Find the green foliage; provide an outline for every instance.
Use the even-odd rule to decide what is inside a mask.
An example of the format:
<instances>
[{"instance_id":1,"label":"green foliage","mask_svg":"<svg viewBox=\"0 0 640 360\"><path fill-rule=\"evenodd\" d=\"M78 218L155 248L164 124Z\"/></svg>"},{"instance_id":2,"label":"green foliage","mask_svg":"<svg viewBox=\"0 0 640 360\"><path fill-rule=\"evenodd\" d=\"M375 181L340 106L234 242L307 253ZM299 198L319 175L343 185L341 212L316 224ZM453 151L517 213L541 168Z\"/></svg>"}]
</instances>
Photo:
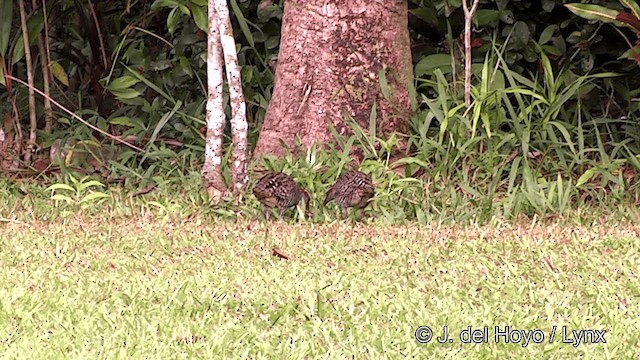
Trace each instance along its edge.
<instances>
[{"instance_id":1,"label":"green foliage","mask_svg":"<svg viewBox=\"0 0 640 360\"><path fill-rule=\"evenodd\" d=\"M629 178L629 169L640 169L635 144L627 137L640 134L637 123L627 121L621 129L619 120L592 116L584 106L589 94L602 81L610 88L617 82L615 73L600 73L581 75L569 68L555 69L541 44L534 44L543 71L524 76L510 68L505 57L510 45L495 41L491 51L486 53L482 62L473 65L475 80L472 89L473 106L466 109L462 97L462 84L451 80L451 67L426 69L418 82L422 107L413 118L409 141L410 155L399 158L394 157L399 145L398 138L382 139L376 132L377 105L372 107L369 129L361 129L352 119L348 119L353 135L344 139L334 131L335 145L327 149L293 149L300 157L288 156L282 159L265 158L264 168L289 174L312 195L312 218L304 219L301 205L293 219L315 222L333 221L337 218L336 205L320 206L327 189L343 170L357 167L349 156L356 147L362 151L364 158L357 168L372 175L376 188L375 199L367 211L375 220L387 223L468 221L483 223L495 218L510 218L567 215L580 208L635 201L638 193L631 185L636 177L635 172ZM152 165L135 176L166 186L185 183L184 177L198 178L198 160L176 162L179 153L158 149ZM238 205L228 202L210 211L225 217L236 217L239 213L260 218L260 206L250 193L253 182L261 176L254 172L243 203ZM158 195L148 205L168 213L191 211ZM171 116L166 116L156 125L151 139L158 135ZM205 204L205 200L186 191L194 204ZM177 178L153 176L158 171L173 173ZM442 64L450 62L443 54L438 54ZM131 125L128 119L120 118L117 123ZM152 141L148 141L148 149L156 149ZM224 177L229 181L228 167ZM198 189L193 180L191 189Z\"/></svg>"},{"instance_id":2,"label":"green foliage","mask_svg":"<svg viewBox=\"0 0 640 360\"><path fill-rule=\"evenodd\" d=\"M538 42L547 54L555 60L560 60L568 66L578 66L583 74L592 70L609 71L615 68L622 68L628 71L637 71L630 62L610 62L628 47L629 40L625 39L626 33L621 33L610 27L604 27L584 21L564 7L562 0L547 0L538 2L491 0L482 2L473 20L476 28L473 34L474 58L479 61L491 47L494 40L503 45L508 43L504 56L510 68L520 74L535 68L539 59L534 41ZM424 56L453 50L461 33L463 28L462 2L441 0L421 1L414 0L410 5L410 29L412 33L414 46L414 60L420 61ZM581 4L581 6L613 5L606 1L591 1L595 5ZM621 2L627 7L638 6L631 0ZM448 44L440 49L432 43ZM613 3L615 8L622 6ZM499 34L498 38L494 38L494 34Z\"/></svg>"},{"instance_id":3,"label":"green foliage","mask_svg":"<svg viewBox=\"0 0 640 360\"><path fill-rule=\"evenodd\" d=\"M620 3L631 10L631 13L618 11L618 10L608 8L603 6L586 4L564 4L567 8L577 15L586 19L601 21L607 23L611 23L619 27L627 27L634 31L638 39L640 39L640 5L633 0L622 0ZM621 58L634 60L640 64L640 44L636 44L635 46L625 52Z\"/></svg>"},{"instance_id":4,"label":"green foliage","mask_svg":"<svg viewBox=\"0 0 640 360\"><path fill-rule=\"evenodd\" d=\"M640 167L640 131L637 120L640 110L637 69L632 62L616 60L628 31L580 19L557 0L537 2L491 0L482 3L474 22L472 107L466 108L462 100L460 43L461 1L414 1L410 6L410 24L417 82L412 97L415 111L409 136L410 154L397 158L398 138L382 139L376 131L377 104L372 107L370 129L361 129L352 122L353 137L337 139L334 147L325 150L309 149L302 158L269 159L265 166L287 172L312 192L314 212L312 222L336 219L335 206L319 209L325 190L345 168L355 167L349 155L356 146L365 154L359 169L372 174L377 186L375 201L367 211L392 223L458 220L487 221L494 216L512 217L563 214L578 207L612 201L636 201L638 192L635 173ZM91 40L82 25L73 21L52 26L52 68L58 81L70 87L53 86L53 98L69 100L66 104L98 128L135 142L147 151L143 155L125 147L109 162L110 178L124 179L125 185L142 188L154 184L159 188L188 183L190 190L181 192L196 207L207 207L205 199L196 191L204 146L206 55L206 1L158 0L147 6L126 8L122 2L102 2L97 8L104 16L101 31L112 62L99 79L109 111L97 111L98 93L90 91L91 67L102 60L93 58ZM230 1L231 14L248 111L251 145L255 144L273 87L273 67L278 51L283 2ZM102 147L113 147L105 140L96 139L90 130L59 115L53 135L38 134L44 151L58 140L99 142ZM249 194L237 208L228 203L206 211L229 217L257 213L255 200ZM148 209L160 209L168 214L196 210L173 205L170 193L161 193L147 204ZM91 15L68 1L49 12L59 18L75 19ZM0 41L9 53L18 53L20 31L10 26L11 32L0 31ZM26 89L13 86L18 108L23 115L27 108ZM30 29L36 34L42 23L41 11L29 17ZM382 95L389 96L385 73L379 72ZM224 136L225 160L229 158L229 127ZM25 78L23 67L15 66L13 75ZM8 27L15 16L0 21L0 26ZM626 0L621 3L634 13L633 4ZM224 167L224 178L230 183L229 169ZM84 54L86 59L74 59L70 54Z\"/></svg>"},{"instance_id":5,"label":"green foliage","mask_svg":"<svg viewBox=\"0 0 640 360\"><path fill-rule=\"evenodd\" d=\"M65 183L57 183L50 186L45 191L51 191L51 200L54 200L56 204L62 201L72 205L80 205L84 208L92 206L97 203L102 199L110 197L107 193L95 190L92 188L100 187L104 187L104 184L95 180L90 180L88 176L78 180L72 175L68 173L68 177L73 186L71 186Z\"/></svg>"},{"instance_id":6,"label":"green foliage","mask_svg":"<svg viewBox=\"0 0 640 360\"><path fill-rule=\"evenodd\" d=\"M0 59L4 59L6 55L10 39L11 33L11 29L13 13L13 0L0 0Z\"/></svg>"},{"instance_id":7,"label":"green foliage","mask_svg":"<svg viewBox=\"0 0 640 360\"><path fill-rule=\"evenodd\" d=\"M543 77L530 79L511 70L504 56L509 45L501 46L494 42L495 46L485 57L483 63L472 67L477 80L472 89L472 106L469 110L463 105L461 84L449 82L450 67L446 73L439 69L427 72L419 87L434 97L422 95L425 107L414 119L410 145L415 151L413 156L401 159L399 163L406 164L408 173L425 172L434 186L440 185L442 192L435 197L441 199L454 183L460 196L489 211L486 215L512 217L524 215L564 214L573 207L584 205L584 199L600 199L608 193L622 199L628 187L620 170L623 166L634 166L638 163L622 151L609 152L618 139L603 144L600 134L603 128L584 111L582 97L594 88L594 82L615 77L614 72L580 76L567 68L556 73L541 46L537 46L543 69ZM601 181L595 181L596 173Z\"/></svg>"}]
</instances>

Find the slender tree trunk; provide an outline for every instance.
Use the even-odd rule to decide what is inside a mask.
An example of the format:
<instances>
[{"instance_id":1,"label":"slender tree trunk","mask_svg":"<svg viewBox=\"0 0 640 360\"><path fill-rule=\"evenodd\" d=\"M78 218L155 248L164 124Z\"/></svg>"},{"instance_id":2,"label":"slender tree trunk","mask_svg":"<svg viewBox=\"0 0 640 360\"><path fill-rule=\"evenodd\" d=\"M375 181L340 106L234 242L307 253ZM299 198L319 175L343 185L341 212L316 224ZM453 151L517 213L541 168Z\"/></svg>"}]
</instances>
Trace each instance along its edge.
<instances>
[{"instance_id":1,"label":"slender tree trunk","mask_svg":"<svg viewBox=\"0 0 640 360\"><path fill-rule=\"evenodd\" d=\"M51 133L53 124L53 115L50 97L50 81L51 77L49 69L49 62L42 34L38 34L38 46L40 62L43 79L43 90L46 95L44 98L44 106L43 106L45 121L45 133ZM46 8L43 3L43 16L46 29L46 23L48 20L46 14ZM32 6L34 10L39 8L37 0L32 0Z\"/></svg>"},{"instance_id":2,"label":"slender tree trunk","mask_svg":"<svg viewBox=\"0 0 640 360\"><path fill-rule=\"evenodd\" d=\"M471 104L471 79L472 71L471 67L472 63L471 44L471 36L472 20L475 13L479 4L479 0L473 0L472 5L470 10L467 3L468 0L463 0L463 8L465 20L464 40L465 54L465 103L468 108Z\"/></svg>"},{"instance_id":3,"label":"slender tree trunk","mask_svg":"<svg viewBox=\"0 0 640 360\"><path fill-rule=\"evenodd\" d=\"M32 59L30 49L28 28L27 27L27 18L24 4L24 0L18 0L20 15L22 32L24 44L25 58L27 73L27 82L29 86L28 92L30 125L30 132L27 150L24 157L25 161L30 161L32 152L36 145L37 118L36 107L35 94L34 90L33 67Z\"/></svg>"},{"instance_id":4,"label":"slender tree trunk","mask_svg":"<svg viewBox=\"0 0 640 360\"><path fill-rule=\"evenodd\" d=\"M216 203L220 201L227 190L222 173L223 146L223 134L225 123L225 117L223 99L223 67L221 45L221 39L219 31L218 16L215 5L215 0L208 0L208 39L207 76L208 96L206 106L206 117L207 127L204 165L202 171L204 185L212 201Z\"/></svg>"},{"instance_id":5,"label":"slender tree trunk","mask_svg":"<svg viewBox=\"0 0 640 360\"><path fill-rule=\"evenodd\" d=\"M247 131L248 127L246 117L246 106L243 94L240 70L237 57L235 40L234 39L229 15L229 11L226 0L216 0L216 7L220 35L220 39L223 52L232 112L231 127L233 145L232 156L232 172L234 193L240 195L248 180L247 169Z\"/></svg>"},{"instance_id":6,"label":"slender tree trunk","mask_svg":"<svg viewBox=\"0 0 640 360\"><path fill-rule=\"evenodd\" d=\"M324 143L333 142L330 130L330 124L341 134L348 134L350 130L344 120L343 114L347 113L357 121L360 126L367 130L372 107L377 104L377 135L384 138L394 132L402 134L407 132L411 109L407 83L412 80L412 66L408 28L407 0L286 0L284 9L279 56L274 90L255 152L257 156L271 154L280 155L284 152L280 141L293 150L296 137L300 137L302 145L306 147L319 142Z\"/></svg>"}]
</instances>

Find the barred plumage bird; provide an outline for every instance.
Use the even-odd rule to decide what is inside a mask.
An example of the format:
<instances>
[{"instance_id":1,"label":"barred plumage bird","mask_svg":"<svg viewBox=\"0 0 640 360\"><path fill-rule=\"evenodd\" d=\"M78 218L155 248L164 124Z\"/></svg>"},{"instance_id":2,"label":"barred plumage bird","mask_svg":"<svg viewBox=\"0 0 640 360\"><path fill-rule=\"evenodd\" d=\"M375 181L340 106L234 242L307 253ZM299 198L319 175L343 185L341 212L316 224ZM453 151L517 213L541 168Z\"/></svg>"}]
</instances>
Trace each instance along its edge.
<instances>
[{"instance_id":1,"label":"barred plumage bird","mask_svg":"<svg viewBox=\"0 0 640 360\"><path fill-rule=\"evenodd\" d=\"M303 189L289 176L281 172L269 172L260 179L256 184L253 190L254 195L262 204L264 208L265 219L269 219L272 208L278 208L280 217L283 217L286 209L297 205L301 199L305 199L306 209L306 213L310 214L310 198L308 193Z\"/></svg>"},{"instance_id":2,"label":"barred plumage bird","mask_svg":"<svg viewBox=\"0 0 640 360\"><path fill-rule=\"evenodd\" d=\"M374 196L375 190L371 176L358 171L347 171L339 176L334 185L330 187L323 203L325 205L334 199L339 204L342 210L342 219L348 218L348 207L360 208L360 215L358 219L364 218L364 212L366 207Z\"/></svg>"}]
</instances>

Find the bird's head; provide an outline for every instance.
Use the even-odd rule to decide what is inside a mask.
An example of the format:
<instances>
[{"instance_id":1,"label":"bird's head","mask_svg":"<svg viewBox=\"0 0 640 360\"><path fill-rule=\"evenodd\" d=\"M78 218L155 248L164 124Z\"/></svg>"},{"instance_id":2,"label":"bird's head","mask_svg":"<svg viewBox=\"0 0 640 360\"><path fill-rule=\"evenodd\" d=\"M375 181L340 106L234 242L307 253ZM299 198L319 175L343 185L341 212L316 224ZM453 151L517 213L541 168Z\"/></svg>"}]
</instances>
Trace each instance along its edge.
<instances>
[{"instance_id":1,"label":"bird's head","mask_svg":"<svg viewBox=\"0 0 640 360\"><path fill-rule=\"evenodd\" d=\"M323 202L323 206L324 206L335 198L334 189L332 186L328 191L325 198Z\"/></svg>"},{"instance_id":2,"label":"bird's head","mask_svg":"<svg viewBox=\"0 0 640 360\"><path fill-rule=\"evenodd\" d=\"M304 200L305 204L305 212L307 216L311 214L310 209L311 204L310 201L310 196L307 191L301 188L300 189L301 198Z\"/></svg>"}]
</instances>

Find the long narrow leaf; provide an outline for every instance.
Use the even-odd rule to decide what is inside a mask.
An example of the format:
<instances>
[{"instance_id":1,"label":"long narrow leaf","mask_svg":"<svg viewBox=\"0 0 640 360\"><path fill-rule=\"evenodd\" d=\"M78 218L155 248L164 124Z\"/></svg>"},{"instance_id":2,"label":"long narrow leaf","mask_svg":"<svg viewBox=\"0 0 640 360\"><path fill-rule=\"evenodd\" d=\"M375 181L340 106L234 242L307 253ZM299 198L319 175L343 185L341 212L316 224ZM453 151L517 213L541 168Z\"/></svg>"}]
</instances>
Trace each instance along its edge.
<instances>
[{"instance_id":1,"label":"long narrow leaf","mask_svg":"<svg viewBox=\"0 0 640 360\"><path fill-rule=\"evenodd\" d=\"M633 29L634 28L615 19L619 13L617 10L610 9L602 6L589 4L582 4L573 3L563 5L568 8L572 12L577 15L583 18L590 20L596 20L601 21L607 23L612 23L618 26L625 26L629 27Z\"/></svg>"},{"instance_id":2,"label":"long narrow leaf","mask_svg":"<svg viewBox=\"0 0 640 360\"><path fill-rule=\"evenodd\" d=\"M619 0L620 3L631 10L632 14L637 18L640 18L640 5L635 1L637 0Z\"/></svg>"},{"instance_id":3,"label":"long narrow leaf","mask_svg":"<svg viewBox=\"0 0 640 360\"><path fill-rule=\"evenodd\" d=\"M243 34L249 43L252 48L256 46L251 32L248 27L247 22L241 10L240 9L236 0L231 0L230 3L239 25Z\"/></svg>"}]
</instances>

